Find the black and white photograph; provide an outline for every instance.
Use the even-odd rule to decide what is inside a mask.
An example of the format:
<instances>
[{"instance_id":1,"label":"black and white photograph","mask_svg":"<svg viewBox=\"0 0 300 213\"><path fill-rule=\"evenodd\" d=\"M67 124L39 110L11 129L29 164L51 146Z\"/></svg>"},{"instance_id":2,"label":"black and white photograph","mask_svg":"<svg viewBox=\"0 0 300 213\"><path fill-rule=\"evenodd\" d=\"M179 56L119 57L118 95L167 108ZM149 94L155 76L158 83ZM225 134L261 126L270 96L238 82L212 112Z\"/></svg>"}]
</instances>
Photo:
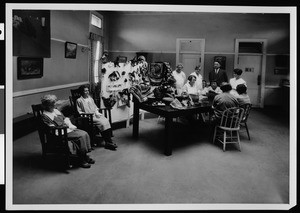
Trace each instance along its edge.
<instances>
[{"instance_id":1,"label":"black and white photograph","mask_svg":"<svg viewBox=\"0 0 300 213\"><path fill-rule=\"evenodd\" d=\"M36 4L7 3L5 7L6 29L6 51L5 156L5 210L12 210L167 210L171 211L180 210L290 210L296 206L296 13L296 6L256 6L137 4Z\"/></svg>"}]
</instances>

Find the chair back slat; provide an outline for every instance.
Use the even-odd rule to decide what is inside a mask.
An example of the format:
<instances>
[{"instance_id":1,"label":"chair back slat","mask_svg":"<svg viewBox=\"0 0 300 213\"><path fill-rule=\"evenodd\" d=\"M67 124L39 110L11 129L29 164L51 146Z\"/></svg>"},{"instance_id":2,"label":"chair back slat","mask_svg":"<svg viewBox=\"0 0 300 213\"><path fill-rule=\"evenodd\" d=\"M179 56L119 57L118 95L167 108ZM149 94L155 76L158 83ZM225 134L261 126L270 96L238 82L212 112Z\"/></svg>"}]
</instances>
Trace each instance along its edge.
<instances>
[{"instance_id":1,"label":"chair back slat","mask_svg":"<svg viewBox=\"0 0 300 213\"><path fill-rule=\"evenodd\" d=\"M244 114L241 122L244 123L246 123L248 119L250 112L252 108L252 104L244 104L240 106L240 107L244 109Z\"/></svg>"},{"instance_id":2,"label":"chair back slat","mask_svg":"<svg viewBox=\"0 0 300 213\"><path fill-rule=\"evenodd\" d=\"M80 97L81 95L79 89L71 89L70 92L71 90L71 94L74 99L76 98L76 99Z\"/></svg>"},{"instance_id":3,"label":"chair back slat","mask_svg":"<svg viewBox=\"0 0 300 213\"><path fill-rule=\"evenodd\" d=\"M101 113L108 119L110 123L112 123L111 110L107 108L100 108L99 111Z\"/></svg>"},{"instance_id":4,"label":"chair back slat","mask_svg":"<svg viewBox=\"0 0 300 213\"><path fill-rule=\"evenodd\" d=\"M72 89L70 90L71 92L71 96L69 97L71 106L73 108L75 115L76 113L78 117L78 115L77 113L78 113L76 106L76 102L78 98L80 98L81 95L79 89Z\"/></svg>"},{"instance_id":5,"label":"chair back slat","mask_svg":"<svg viewBox=\"0 0 300 213\"><path fill-rule=\"evenodd\" d=\"M223 111L221 121L219 126L221 127L230 128L239 128L240 123L244 113L244 109L242 108L236 107L232 107L234 108L225 109L227 110Z\"/></svg>"},{"instance_id":6,"label":"chair back slat","mask_svg":"<svg viewBox=\"0 0 300 213\"><path fill-rule=\"evenodd\" d=\"M33 114L35 119L35 123L37 128L40 140L42 147L42 152L44 153L46 152L47 140L47 136L44 124L42 120L43 108L41 104L35 104L37 105L32 105Z\"/></svg>"}]
</instances>

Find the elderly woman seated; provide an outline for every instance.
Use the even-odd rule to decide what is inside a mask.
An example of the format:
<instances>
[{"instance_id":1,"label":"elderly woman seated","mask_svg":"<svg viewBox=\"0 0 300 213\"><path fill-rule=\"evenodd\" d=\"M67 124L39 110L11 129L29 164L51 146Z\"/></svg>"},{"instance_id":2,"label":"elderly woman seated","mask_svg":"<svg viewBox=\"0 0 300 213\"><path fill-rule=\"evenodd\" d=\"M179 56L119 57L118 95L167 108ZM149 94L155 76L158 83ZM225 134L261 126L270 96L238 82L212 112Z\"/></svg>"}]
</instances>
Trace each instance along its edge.
<instances>
[{"instance_id":1,"label":"elderly woman seated","mask_svg":"<svg viewBox=\"0 0 300 213\"><path fill-rule=\"evenodd\" d=\"M112 131L111 126L108 119L102 114L100 112L93 99L89 94L89 89L88 85L83 85L79 87L79 92L80 90L81 97L77 99L76 103L78 112L81 113L93 113L93 121L97 128L100 132L105 142L105 148L108 149L112 150L116 150L117 146L112 140L111 135L112 137Z\"/></svg>"},{"instance_id":2,"label":"elderly woman seated","mask_svg":"<svg viewBox=\"0 0 300 213\"><path fill-rule=\"evenodd\" d=\"M42 119L45 124L50 127L53 126L67 126L67 137L72 144L73 142L73 147L75 147L77 155L78 155L80 159L80 163L81 167L86 168L90 168L90 164L94 164L96 162L88 156L87 153L91 151L90 137L89 137L88 133L82 130L78 129L77 128L76 126L72 124L69 118L64 116L59 110L55 109L55 105L58 98L54 95L49 94L42 97L41 100L42 105L43 109Z\"/></svg>"}]
</instances>

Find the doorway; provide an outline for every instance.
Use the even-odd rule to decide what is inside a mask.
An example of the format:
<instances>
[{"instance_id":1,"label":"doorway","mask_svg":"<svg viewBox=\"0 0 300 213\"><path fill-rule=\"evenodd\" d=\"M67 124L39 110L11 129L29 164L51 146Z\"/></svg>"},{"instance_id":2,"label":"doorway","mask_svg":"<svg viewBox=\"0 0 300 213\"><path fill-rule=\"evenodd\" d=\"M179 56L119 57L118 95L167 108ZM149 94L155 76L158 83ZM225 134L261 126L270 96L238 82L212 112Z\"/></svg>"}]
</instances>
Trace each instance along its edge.
<instances>
[{"instance_id":1,"label":"doorway","mask_svg":"<svg viewBox=\"0 0 300 213\"><path fill-rule=\"evenodd\" d=\"M201 65L202 68L201 73L202 77L204 73L204 57L205 43L205 39L197 39L193 38L189 39L185 38L178 38L176 41L176 66L178 63L182 63L184 67L183 71L184 71L187 77L193 72L194 72L197 65Z\"/></svg>"},{"instance_id":2,"label":"doorway","mask_svg":"<svg viewBox=\"0 0 300 213\"><path fill-rule=\"evenodd\" d=\"M235 46L235 53L234 68L239 68L243 70L242 78L246 81L247 85L247 92L250 97L253 107L257 107L264 108L264 95L265 83L266 61L266 55L267 39L236 39Z\"/></svg>"}]
</instances>

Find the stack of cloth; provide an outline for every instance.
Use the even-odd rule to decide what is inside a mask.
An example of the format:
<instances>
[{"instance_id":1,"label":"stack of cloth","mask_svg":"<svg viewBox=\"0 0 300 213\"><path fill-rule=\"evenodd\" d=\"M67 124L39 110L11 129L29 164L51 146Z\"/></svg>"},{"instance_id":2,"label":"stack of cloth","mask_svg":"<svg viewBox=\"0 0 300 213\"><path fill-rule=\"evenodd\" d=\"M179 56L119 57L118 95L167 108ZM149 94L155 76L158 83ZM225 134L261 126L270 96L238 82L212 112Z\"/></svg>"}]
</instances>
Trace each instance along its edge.
<instances>
[{"instance_id":1,"label":"stack of cloth","mask_svg":"<svg viewBox=\"0 0 300 213\"><path fill-rule=\"evenodd\" d=\"M132 86L129 90L132 95L140 102L144 102L148 100L147 96L148 96L152 93L151 88L152 87L146 84L140 83L142 84L137 84Z\"/></svg>"},{"instance_id":2,"label":"stack of cloth","mask_svg":"<svg viewBox=\"0 0 300 213\"><path fill-rule=\"evenodd\" d=\"M171 107L175 109L185 109L186 107L182 105L182 104L176 97L170 104Z\"/></svg>"}]
</instances>

